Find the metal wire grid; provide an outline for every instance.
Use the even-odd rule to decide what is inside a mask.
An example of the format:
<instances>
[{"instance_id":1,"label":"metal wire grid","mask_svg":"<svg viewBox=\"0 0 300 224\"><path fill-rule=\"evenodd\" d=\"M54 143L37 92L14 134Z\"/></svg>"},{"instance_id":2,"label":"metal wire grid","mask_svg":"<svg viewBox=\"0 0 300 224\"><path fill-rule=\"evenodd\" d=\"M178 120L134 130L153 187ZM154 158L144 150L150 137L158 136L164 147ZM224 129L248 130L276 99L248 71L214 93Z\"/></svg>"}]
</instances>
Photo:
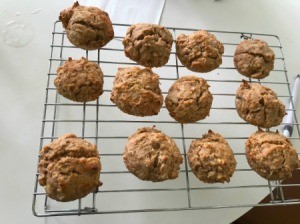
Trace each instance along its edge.
<instances>
[{"instance_id":1,"label":"metal wire grid","mask_svg":"<svg viewBox=\"0 0 300 224\"><path fill-rule=\"evenodd\" d=\"M122 145L133 132L128 132L122 135L118 134L118 129L125 129L122 124L132 128L156 125L160 130L169 125L167 130L172 129L176 126L177 134L169 134L178 144L184 157L184 163L180 171L181 183L174 187L171 181L167 184L159 183L155 184L147 183L140 184L127 170L102 169L101 179L110 176L114 182L114 175L123 180L125 175L129 180L124 187L100 188L86 197L70 203L58 203L47 197L45 191L38 184L38 173L36 173L32 208L33 214L40 217L54 216L98 214L146 212L175 211L226 208L235 208L259 206L271 206L300 204L300 198L285 198L284 189L291 187L299 187L300 183L294 184L283 184L278 181L270 182L263 180L257 182L242 184L238 181L236 185L226 184L207 185L194 180L195 178L189 169L186 155L189 142L199 136L194 134L194 128L206 130L208 125L212 126L217 125L225 130L227 141L240 141L241 146L255 128L240 119L227 121L219 114L217 120L206 120L187 125L183 125L163 116L159 118L152 117L144 118L138 118L119 113L115 118L113 111L120 112L111 102L103 100L112 90L105 87L103 96L95 102L83 103L76 103L69 101L58 95L52 83L55 76L57 67L67 60L68 56L76 57L74 55L84 56L91 61L95 61L102 67L108 66L107 70L113 70L112 73L104 73L105 83L113 80L117 67L137 65L131 61L115 60L119 57L113 57L106 61L104 55L109 54L124 53L120 43L122 36L115 37L111 44L97 51L85 51L76 48L69 43L61 26L61 22L56 22L52 33L51 54L48 74L40 143L40 148L57 138L60 134L60 130L67 132L74 132L72 124L77 124L76 131L78 136L94 142L100 149L100 154L103 167L103 162L107 157L110 162L117 158L117 163L122 164L122 151L116 152L101 152L102 145L106 142L115 143L122 150ZM287 75L287 71L280 41L277 36L257 33L217 31L208 30L218 36L224 35L224 40L220 39L226 48L235 48L242 37L256 37L262 39L276 39L271 46L276 51L276 61L282 66L271 71L284 78L279 81L270 79L258 80L248 80L252 82L258 82L262 84L272 86L284 86L287 90L277 95L283 100L289 101L291 97L290 85ZM272 199L268 203L258 204L254 202L239 202L234 204L221 200L221 203L200 205L195 202L195 193L212 190L214 195L219 191L226 190L225 194L236 195L229 192L245 189L249 192L254 189L266 189ZM122 206L110 208L106 208L105 201L112 203L119 195L132 194L141 197L149 193L161 201L152 206L133 207L127 202ZM219 74L236 71L233 66L227 66L225 62L221 67L212 73L203 76L211 85L222 86L228 83L240 85L242 77L229 79L222 78ZM181 76L190 73L181 65L176 56L173 45L170 61L164 68L171 68L176 76L172 77L160 77L161 82L173 82ZM173 197L183 193L183 198L178 198L185 203L176 206L169 205L161 202L164 200L161 193L166 194L174 191ZM296 112L293 106L294 118L294 136L290 138L294 141L299 140L300 133ZM213 92L214 100L218 97L226 97L235 98L235 88L227 92ZM167 28L173 33L174 39L180 33L189 33L196 29L174 28ZM223 106L213 105L211 111L235 111L235 106ZM238 126L238 130L247 129L247 135L239 136L236 132L226 131L230 125ZM235 173L241 173L243 177L245 172L253 174L254 172L248 167L238 167ZM233 60L233 51L225 53L223 59ZM237 151L232 146L235 156L244 157L244 151ZM130 25L120 24L114 24L114 28L126 28ZM71 111L76 110L80 117L72 118ZM118 126L113 129L112 134L107 135L108 130L114 126ZM63 118L59 118L64 112L71 113ZM162 94L166 94L168 88L166 87ZM131 187L138 183L139 188ZM101 127L109 128L101 131ZM103 199L107 195L107 200ZM166 111L164 106L162 110Z\"/></svg>"}]
</instances>

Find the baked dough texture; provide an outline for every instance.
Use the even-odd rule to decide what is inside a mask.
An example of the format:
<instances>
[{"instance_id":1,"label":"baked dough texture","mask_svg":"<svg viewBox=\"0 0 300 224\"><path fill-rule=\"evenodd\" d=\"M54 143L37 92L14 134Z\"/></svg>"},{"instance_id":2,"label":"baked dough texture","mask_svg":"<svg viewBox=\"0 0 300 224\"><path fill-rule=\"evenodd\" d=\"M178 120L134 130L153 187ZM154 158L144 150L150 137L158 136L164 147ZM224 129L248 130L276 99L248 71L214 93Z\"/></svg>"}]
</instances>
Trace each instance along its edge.
<instances>
[{"instance_id":1,"label":"baked dough texture","mask_svg":"<svg viewBox=\"0 0 300 224\"><path fill-rule=\"evenodd\" d=\"M40 152L40 160L38 166L39 176L38 180L41 186L44 186L48 196L53 199L64 202L70 201L84 197L96 189L103 184L99 181L100 175L101 165L98 152L96 146L82 139L77 138L75 134L66 134L42 148Z\"/></svg>"},{"instance_id":2,"label":"baked dough texture","mask_svg":"<svg viewBox=\"0 0 300 224\"><path fill-rule=\"evenodd\" d=\"M96 100L103 92L103 74L101 69L97 63L91 62L84 58L77 60L73 60L70 57L64 64L57 69L57 76L54 81L54 85L55 85L58 93L68 99L78 102L84 102Z\"/></svg>"},{"instance_id":3,"label":"baked dough texture","mask_svg":"<svg viewBox=\"0 0 300 224\"><path fill-rule=\"evenodd\" d=\"M187 155L188 157L188 161L192 171L198 179L206 183L229 182L235 170L236 166L236 161L232 150L227 142L221 135L209 130L202 138L193 140L191 144Z\"/></svg>"},{"instance_id":4,"label":"baked dough texture","mask_svg":"<svg viewBox=\"0 0 300 224\"><path fill-rule=\"evenodd\" d=\"M224 52L224 47L222 43L216 39L214 35L204 30L199 30L194 32L189 35L181 34L177 37L176 44L176 53L179 59L184 66L190 70L196 72L200 72L204 73L209 72L219 67L222 63L222 55Z\"/></svg>"},{"instance_id":5,"label":"baked dough texture","mask_svg":"<svg viewBox=\"0 0 300 224\"><path fill-rule=\"evenodd\" d=\"M171 51L171 48L173 43L173 39L172 35L170 31L164 27L153 24L139 23L135 24L128 28L125 38L123 40L124 50L127 57L141 65L148 67L160 67L164 65L168 62Z\"/></svg>"},{"instance_id":6,"label":"baked dough texture","mask_svg":"<svg viewBox=\"0 0 300 224\"><path fill-rule=\"evenodd\" d=\"M165 180L177 178L179 173L179 167L183 160L179 150L175 142L171 138L160 131L153 128L144 127L137 130L137 132L130 136L123 155L123 159L126 166L129 171L137 177L142 180L157 182L165 181Z\"/></svg>"},{"instance_id":7,"label":"baked dough texture","mask_svg":"<svg viewBox=\"0 0 300 224\"><path fill-rule=\"evenodd\" d=\"M248 39L242 41L236 48L234 55L234 64L239 73L247 77L258 79L262 79L268 76L270 72L274 67L274 62L275 56L273 51L268 45L265 41L257 39Z\"/></svg>"},{"instance_id":8,"label":"baked dough texture","mask_svg":"<svg viewBox=\"0 0 300 224\"><path fill-rule=\"evenodd\" d=\"M256 83L250 83L244 80L241 84L236 93L236 108L238 113L241 118L253 125L260 127L268 128L279 125L282 121L286 113L285 109L285 105L278 99L276 93L272 90L260 84Z\"/></svg>"},{"instance_id":9,"label":"baked dough texture","mask_svg":"<svg viewBox=\"0 0 300 224\"><path fill-rule=\"evenodd\" d=\"M159 85L159 78L157 74L153 73L150 68L129 67L127 68L119 68L116 76L114 82L114 84L111 95L111 101L115 103L119 109L128 114L138 116L150 116L158 114L162 106L163 102L163 97Z\"/></svg>"},{"instance_id":10,"label":"baked dough texture","mask_svg":"<svg viewBox=\"0 0 300 224\"><path fill-rule=\"evenodd\" d=\"M209 90L209 86L207 82L203 79L195 76L185 76L180 78L172 84L165 99L165 105L169 112L170 116L180 123L192 123L197 121L203 119L209 115L209 114L213 99L213 97Z\"/></svg>"},{"instance_id":11,"label":"baked dough texture","mask_svg":"<svg viewBox=\"0 0 300 224\"><path fill-rule=\"evenodd\" d=\"M296 150L292 145L288 138L282 135L277 132L266 132L259 130L252 134L246 142L245 146L246 148L246 157L250 167L262 177L268 180L283 180L292 177L292 173L298 166L298 156Z\"/></svg>"},{"instance_id":12,"label":"baked dough texture","mask_svg":"<svg viewBox=\"0 0 300 224\"><path fill-rule=\"evenodd\" d=\"M68 8L64 10L60 13L59 19L65 29L67 36L71 43L80 48L87 50L93 50L98 49L106 45L110 41L114 38L114 32L111 21L107 13L96 7L89 6L80 6L78 2L75 2L72 7Z\"/></svg>"}]
</instances>

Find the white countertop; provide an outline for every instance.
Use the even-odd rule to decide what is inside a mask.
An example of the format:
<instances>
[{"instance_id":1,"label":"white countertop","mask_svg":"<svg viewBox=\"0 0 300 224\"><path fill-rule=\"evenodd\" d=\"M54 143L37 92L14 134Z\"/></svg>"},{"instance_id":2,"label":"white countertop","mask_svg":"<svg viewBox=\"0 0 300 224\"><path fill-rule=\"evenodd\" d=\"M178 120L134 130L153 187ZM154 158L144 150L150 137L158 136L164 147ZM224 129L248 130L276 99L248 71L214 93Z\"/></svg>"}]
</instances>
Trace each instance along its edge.
<instances>
[{"instance_id":1,"label":"white countertop","mask_svg":"<svg viewBox=\"0 0 300 224\"><path fill-rule=\"evenodd\" d=\"M92 223L161 223L163 219L165 223L182 223L188 220L189 223L215 223L228 223L234 220L242 214L240 209L208 210L185 212L124 214L114 215L104 215L40 218L33 217L31 210L32 196L35 176L43 107L46 83L46 76L48 69L51 35L53 24L57 19L60 11L71 5L73 1L49 0L33 1L1 0L0 5L0 26L12 20L20 20L30 24L35 30L34 38L27 46L19 48L10 47L0 40L0 98L1 102L0 117L1 132L0 139L0 148L1 152L0 163L0 212L0 223L81 223L85 222ZM281 39L290 81L300 72L299 59L298 60L300 47L299 41L300 1L290 0L275 0L271 1L259 0L248 1L244 0L167 0L161 21L161 25L173 27L198 28L204 29L230 31L243 31L274 34L278 35ZM300 101L297 108L298 120L300 117ZM31 12L38 9L42 9L36 14L31 14ZM299 142L294 143L299 147Z\"/></svg>"}]
</instances>

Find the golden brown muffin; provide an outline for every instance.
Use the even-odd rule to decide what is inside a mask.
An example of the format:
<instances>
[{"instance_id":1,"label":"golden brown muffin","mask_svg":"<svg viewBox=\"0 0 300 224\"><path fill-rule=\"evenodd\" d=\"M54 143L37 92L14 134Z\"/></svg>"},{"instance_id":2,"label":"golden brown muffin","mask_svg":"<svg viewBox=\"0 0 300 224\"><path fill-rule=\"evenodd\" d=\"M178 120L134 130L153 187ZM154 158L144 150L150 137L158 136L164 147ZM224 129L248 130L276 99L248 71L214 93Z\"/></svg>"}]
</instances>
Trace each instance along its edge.
<instances>
[{"instance_id":1,"label":"golden brown muffin","mask_svg":"<svg viewBox=\"0 0 300 224\"><path fill-rule=\"evenodd\" d=\"M184 66L190 70L196 72L203 72L201 73L209 72L219 67L222 63L222 55L224 52L224 47L222 43L216 39L214 35L204 30L198 30L189 35L181 34L177 37L176 44L176 53L179 59Z\"/></svg>"},{"instance_id":2,"label":"golden brown muffin","mask_svg":"<svg viewBox=\"0 0 300 224\"><path fill-rule=\"evenodd\" d=\"M245 144L246 148L246 157L249 164L252 169L265 179L270 180L283 180L292 177L292 173L298 166L298 156L296 150L292 145L288 138L282 135L277 132L264 132L261 129L251 135Z\"/></svg>"},{"instance_id":3,"label":"golden brown muffin","mask_svg":"<svg viewBox=\"0 0 300 224\"><path fill-rule=\"evenodd\" d=\"M150 68L129 67L127 68L119 68L116 77L115 77L113 89L111 95L111 101L117 105L119 109L128 114L138 116L150 116L158 114L162 106L163 102L163 97L161 91L159 87L159 78L157 74L153 73Z\"/></svg>"},{"instance_id":4,"label":"golden brown muffin","mask_svg":"<svg viewBox=\"0 0 300 224\"><path fill-rule=\"evenodd\" d=\"M262 79L268 76L270 72L274 67L274 62L275 56L273 51L266 42L258 39L248 39L242 41L236 48L234 55L234 64L239 73L247 77L258 79Z\"/></svg>"},{"instance_id":5,"label":"golden brown muffin","mask_svg":"<svg viewBox=\"0 0 300 224\"><path fill-rule=\"evenodd\" d=\"M40 160L38 166L39 176L38 180L41 186L44 186L48 196L58 201L66 202L81 198L94 191L103 184L99 181L100 175L101 165L98 152L96 146L82 139L78 138L73 134L66 134L49 144L43 147L40 152Z\"/></svg>"},{"instance_id":6,"label":"golden brown muffin","mask_svg":"<svg viewBox=\"0 0 300 224\"><path fill-rule=\"evenodd\" d=\"M90 62L86 59L82 57L81 59L77 60L73 60L70 58L61 66L57 70L57 76L54 81L54 85L55 85L58 93L68 99L78 102L84 102L96 100L103 92L103 74L101 69L96 62Z\"/></svg>"},{"instance_id":7,"label":"golden brown muffin","mask_svg":"<svg viewBox=\"0 0 300 224\"><path fill-rule=\"evenodd\" d=\"M168 62L173 42L173 38L170 31L164 27L157 25L153 24L139 23L140 24L135 24L128 28L126 35L123 41L124 48L126 56L137 63L146 67L160 67L164 65Z\"/></svg>"},{"instance_id":8,"label":"golden brown muffin","mask_svg":"<svg viewBox=\"0 0 300 224\"><path fill-rule=\"evenodd\" d=\"M172 117L177 121L181 123L191 123L203 119L209 115L213 97L209 90L209 86L205 80L201 78L194 76L185 76L180 78L172 84L165 99L165 103L171 117Z\"/></svg>"},{"instance_id":9,"label":"golden brown muffin","mask_svg":"<svg viewBox=\"0 0 300 224\"><path fill-rule=\"evenodd\" d=\"M206 183L229 182L235 170L236 166L236 161L232 150L227 142L221 135L209 130L202 138L193 140L191 144L187 155L189 164L191 169L198 179Z\"/></svg>"},{"instance_id":10,"label":"golden brown muffin","mask_svg":"<svg viewBox=\"0 0 300 224\"><path fill-rule=\"evenodd\" d=\"M236 108L239 116L243 119L253 125L260 127L268 128L279 125L282 121L286 113L284 104L280 101L279 101L275 92L269 88L257 83L249 83L246 81L244 79L236 93Z\"/></svg>"},{"instance_id":11,"label":"golden brown muffin","mask_svg":"<svg viewBox=\"0 0 300 224\"><path fill-rule=\"evenodd\" d=\"M93 50L101 48L114 38L114 33L111 21L107 13L96 7L89 6L80 6L78 2L75 2L72 7L66 9L61 12L59 18L62 24L65 29L67 36L71 43L80 48L87 50Z\"/></svg>"},{"instance_id":12,"label":"golden brown muffin","mask_svg":"<svg viewBox=\"0 0 300 224\"><path fill-rule=\"evenodd\" d=\"M171 138L160 131L153 128L149 128L145 127L137 130L137 132L130 136L123 155L123 159L126 166L129 171L141 180L145 180L155 182L159 182L164 181L170 179L174 179L178 177L179 167L183 160L179 150L175 142Z\"/></svg>"}]
</instances>

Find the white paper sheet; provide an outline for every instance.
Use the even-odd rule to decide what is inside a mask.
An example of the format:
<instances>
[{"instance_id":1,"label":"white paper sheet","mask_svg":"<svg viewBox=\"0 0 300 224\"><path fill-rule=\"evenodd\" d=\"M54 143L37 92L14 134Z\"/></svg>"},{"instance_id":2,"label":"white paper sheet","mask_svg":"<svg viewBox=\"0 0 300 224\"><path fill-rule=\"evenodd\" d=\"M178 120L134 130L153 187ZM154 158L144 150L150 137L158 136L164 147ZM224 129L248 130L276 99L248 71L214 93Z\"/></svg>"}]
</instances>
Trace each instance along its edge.
<instances>
[{"instance_id":1,"label":"white paper sheet","mask_svg":"<svg viewBox=\"0 0 300 224\"><path fill-rule=\"evenodd\" d=\"M131 24L140 23L146 23L159 24L160 19L162 14L165 3L165 0L82 0L78 2L82 5L91 6L95 6L100 8L108 13L113 23ZM116 26L115 30L115 36L124 36L126 32L127 28L117 27Z\"/></svg>"}]
</instances>

